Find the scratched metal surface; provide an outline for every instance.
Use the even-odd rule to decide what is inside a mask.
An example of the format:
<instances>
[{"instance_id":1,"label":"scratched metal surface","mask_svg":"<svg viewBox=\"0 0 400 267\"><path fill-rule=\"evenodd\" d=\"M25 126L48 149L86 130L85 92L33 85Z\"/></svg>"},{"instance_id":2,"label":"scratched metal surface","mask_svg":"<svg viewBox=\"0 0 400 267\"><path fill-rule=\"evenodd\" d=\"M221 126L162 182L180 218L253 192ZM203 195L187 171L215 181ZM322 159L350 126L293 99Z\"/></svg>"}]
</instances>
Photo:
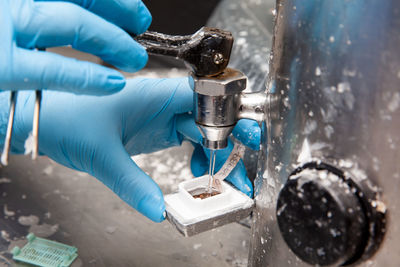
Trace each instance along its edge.
<instances>
[{"instance_id":1,"label":"scratched metal surface","mask_svg":"<svg viewBox=\"0 0 400 267\"><path fill-rule=\"evenodd\" d=\"M63 167L42 156L37 162L32 162L29 157L12 156L9 167L0 169L0 228L2 235L0 239L0 266L13 266L9 252L14 245L25 244L24 236L30 231L47 238L78 247L79 257L73 266L246 266L250 231L239 224L232 224L189 238L182 237L168 222L157 224L151 222L131 208L93 177ZM189 177L177 177L173 175L190 175L187 166L191 152L190 144L185 144L183 148L173 148L162 154L143 156L135 159L154 177L166 194L174 189L175 183ZM35 222L35 218L35 216L40 220Z\"/></svg>"},{"instance_id":2,"label":"scratched metal surface","mask_svg":"<svg viewBox=\"0 0 400 267\"><path fill-rule=\"evenodd\" d=\"M250 230L238 224L232 224L189 238L184 238L167 222L156 224L149 221L128 206L93 177L67 169L43 157L34 163L28 157L12 156L9 167L0 169L0 266L15 266L9 251L15 245L22 246L25 242L24 236L31 230L44 237L78 247L79 257L72 266L247 266L250 234ZM246 31L239 27L241 23L251 23L251 14L248 5L257 6L259 2L264 5L267 1L251 1L247 2L233 1L238 6L230 6L231 9L225 10L226 5L221 4L208 25L216 25L232 31L238 37L231 62L233 67L246 71L252 85L248 90L257 91L262 90L268 66L267 60L271 36L260 34L255 28L247 33L249 37L258 39L257 44L264 44L255 46L246 41ZM183 148L174 148L161 153L136 157L135 161L153 177L165 193L169 193L177 189L177 184L191 175L188 166L192 148L186 143ZM178 69L164 71L149 69L138 74L150 77L165 76L184 76L186 72ZM102 63L98 58L64 48L58 48L56 52L81 59ZM254 154L250 153L246 157L251 179L255 176ZM236 16L241 16L240 22L235 24L229 23L235 16L226 16L236 8ZM264 17L256 16L255 24ZM268 12L268 22L273 20ZM260 14L264 11L256 8ZM148 64L159 67L160 64ZM251 29L248 24L244 29ZM271 9L270 3L267 9Z\"/></svg>"},{"instance_id":3,"label":"scratched metal surface","mask_svg":"<svg viewBox=\"0 0 400 267\"><path fill-rule=\"evenodd\" d=\"M268 151L267 168L263 177L258 177L260 194L256 197L255 224L253 228L250 250L250 266L311 266L298 258L288 247L282 237L276 221L276 205L278 193L292 171L298 165L303 143L308 140L312 157L338 166L338 161L350 162L354 172L359 168L373 184L381 189L388 221L385 239L374 256L356 265L366 267L383 266L392 267L400 265L399 242L400 228L398 222L400 218L399 206L400 162L399 146L400 142L400 95L399 91L400 73L400 16L400 1L365 1L361 0L349 1L315 1L277 0L275 35L272 51L273 57L270 67L269 93L279 99L277 109L270 111L268 125Z\"/></svg>"}]
</instances>

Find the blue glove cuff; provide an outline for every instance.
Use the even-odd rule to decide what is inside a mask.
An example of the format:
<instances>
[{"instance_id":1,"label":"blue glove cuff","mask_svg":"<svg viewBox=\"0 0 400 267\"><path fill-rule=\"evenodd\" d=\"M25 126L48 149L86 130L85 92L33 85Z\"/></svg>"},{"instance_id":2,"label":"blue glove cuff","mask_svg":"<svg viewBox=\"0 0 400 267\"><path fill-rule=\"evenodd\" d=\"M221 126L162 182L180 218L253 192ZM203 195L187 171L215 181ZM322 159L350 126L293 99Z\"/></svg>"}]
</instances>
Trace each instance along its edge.
<instances>
[{"instance_id":1,"label":"blue glove cuff","mask_svg":"<svg viewBox=\"0 0 400 267\"><path fill-rule=\"evenodd\" d=\"M0 151L2 151L4 146L4 141L6 133L8 121L10 102L9 104L10 98L10 92L6 91L4 92L0 92Z\"/></svg>"}]
</instances>

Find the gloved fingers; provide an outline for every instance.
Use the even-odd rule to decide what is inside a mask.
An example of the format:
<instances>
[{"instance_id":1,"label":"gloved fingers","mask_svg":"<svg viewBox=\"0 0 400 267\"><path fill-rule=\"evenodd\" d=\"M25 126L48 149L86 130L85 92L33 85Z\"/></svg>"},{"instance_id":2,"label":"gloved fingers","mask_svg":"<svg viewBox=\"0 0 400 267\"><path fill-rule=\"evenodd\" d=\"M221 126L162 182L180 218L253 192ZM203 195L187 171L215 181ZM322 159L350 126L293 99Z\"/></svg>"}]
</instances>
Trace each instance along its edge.
<instances>
[{"instance_id":1,"label":"gloved fingers","mask_svg":"<svg viewBox=\"0 0 400 267\"><path fill-rule=\"evenodd\" d=\"M174 116L189 112L193 109L193 91L190 89L187 78L164 78L160 79L137 77L138 78L128 79L127 82L126 89L128 90L127 94L132 94L139 95L141 100L140 103L144 101L151 101L150 105L147 107L147 111L155 117L163 115L168 113L169 115ZM132 101L128 98L126 102L131 107Z\"/></svg>"},{"instance_id":2,"label":"gloved fingers","mask_svg":"<svg viewBox=\"0 0 400 267\"><path fill-rule=\"evenodd\" d=\"M157 184L143 171L136 165L119 140L119 144L113 143L110 143L104 146L104 152L96 152L101 155L96 155L97 160L94 162L99 166L93 166L94 172L94 176L98 177L101 181L118 195L121 199L147 217L155 222L162 222L165 218L165 206L162 192Z\"/></svg>"},{"instance_id":3,"label":"gloved fingers","mask_svg":"<svg viewBox=\"0 0 400 267\"><path fill-rule=\"evenodd\" d=\"M238 189L247 195L251 197L253 194L253 187L251 182L247 176L247 173L244 164L241 159L225 180L231 183ZM195 149L192 156L191 163L191 168L193 175L197 177L203 175L209 171L209 150L204 149L201 145L195 145ZM233 148L232 142L229 142L229 146L225 149L216 151L216 160L215 173L219 171L229 156Z\"/></svg>"},{"instance_id":4,"label":"gloved fingers","mask_svg":"<svg viewBox=\"0 0 400 267\"><path fill-rule=\"evenodd\" d=\"M151 14L147 8L141 0L63 0L66 1L71 2L81 6L111 22L119 26L129 32L137 35L145 32L150 25L152 20ZM34 0L37 1L60 1L58 0Z\"/></svg>"},{"instance_id":5,"label":"gloved fingers","mask_svg":"<svg viewBox=\"0 0 400 267\"><path fill-rule=\"evenodd\" d=\"M8 68L11 74L0 77L0 83L3 89L8 90L52 88L52 90L67 91L79 94L85 94L104 95L114 93L122 89L125 85L125 77L117 71L92 63L86 62L64 57L53 53L16 48L14 52L12 68Z\"/></svg>"},{"instance_id":6,"label":"gloved fingers","mask_svg":"<svg viewBox=\"0 0 400 267\"><path fill-rule=\"evenodd\" d=\"M190 86L189 83L188 78L184 77L186 78L178 78L166 79L164 80L168 80L169 86L173 88L176 87L174 98L173 102L171 104L173 108L175 114L183 114L192 113L193 109L193 91Z\"/></svg>"},{"instance_id":7,"label":"gloved fingers","mask_svg":"<svg viewBox=\"0 0 400 267\"><path fill-rule=\"evenodd\" d=\"M183 114L177 117L176 124L177 131L181 134L195 146L191 161L191 169L194 176L201 176L208 172L210 154L210 150L202 147L201 145L202 138L201 134L196 125L192 114ZM234 130L234 136L245 144L253 149L258 150L261 137L261 132L257 122L249 120L240 120ZM243 162L241 159L237 165L228 176L226 180L230 182L240 190L249 196L253 196L253 187L251 182L247 176L245 167ZM216 151L216 155L215 172L218 172L228 158L233 148L233 143L229 139L227 148Z\"/></svg>"},{"instance_id":8,"label":"gloved fingers","mask_svg":"<svg viewBox=\"0 0 400 267\"><path fill-rule=\"evenodd\" d=\"M257 122L253 120L245 119L240 119L237 124L233 130L232 134L245 145L249 147L254 150L259 150L261 138L261 130Z\"/></svg>"},{"instance_id":9,"label":"gloved fingers","mask_svg":"<svg viewBox=\"0 0 400 267\"><path fill-rule=\"evenodd\" d=\"M199 177L206 174L208 172L209 164L208 158L205 156L203 148L200 144L191 143L195 146L194 147L193 153L192 155L190 165L192 173L195 177Z\"/></svg>"},{"instance_id":10,"label":"gloved fingers","mask_svg":"<svg viewBox=\"0 0 400 267\"><path fill-rule=\"evenodd\" d=\"M185 139L191 141L191 142L200 144L202 141L202 136L198 128L195 123L193 116L193 114L186 113L184 114L178 115L176 119L176 126L177 132L181 134Z\"/></svg>"},{"instance_id":11,"label":"gloved fingers","mask_svg":"<svg viewBox=\"0 0 400 267\"><path fill-rule=\"evenodd\" d=\"M253 186L250 180L247 176L247 173L244 164L242 160L240 160L236 166L231 172L225 180L229 182L242 192L251 197L253 196Z\"/></svg>"},{"instance_id":12,"label":"gloved fingers","mask_svg":"<svg viewBox=\"0 0 400 267\"><path fill-rule=\"evenodd\" d=\"M134 72L139 70L144 67L147 62L148 58L146 50L124 31L115 25L75 4L63 2L37 2L33 5L33 9L29 18L14 21L16 32L17 45L26 48L45 47L43 48L69 45L78 50L98 56L107 62L127 72Z\"/></svg>"},{"instance_id":13,"label":"gloved fingers","mask_svg":"<svg viewBox=\"0 0 400 267\"><path fill-rule=\"evenodd\" d=\"M7 49L12 42L13 40L13 27L12 18L10 12L7 12L10 10L10 6L8 1L0 1L0 16L1 34L0 53L2 60L3 61L4 61L6 57L3 53L7 53L10 52L5 50L2 46L5 45Z\"/></svg>"}]
</instances>

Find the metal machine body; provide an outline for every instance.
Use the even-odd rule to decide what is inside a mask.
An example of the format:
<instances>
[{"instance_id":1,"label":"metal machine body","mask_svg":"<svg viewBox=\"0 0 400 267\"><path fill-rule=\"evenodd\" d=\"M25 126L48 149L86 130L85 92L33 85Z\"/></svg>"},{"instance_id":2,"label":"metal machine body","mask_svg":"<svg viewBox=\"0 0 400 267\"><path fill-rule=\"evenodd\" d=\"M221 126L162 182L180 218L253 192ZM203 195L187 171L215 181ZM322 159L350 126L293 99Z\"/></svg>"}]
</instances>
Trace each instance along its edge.
<instances>
[{"instance_id":1,"label":"metal machine body","mask_svg":"<svg viewBox=\"0 0 400 267\"><path fill-rule=\"evenodd\" d=\"M146 48L147 52L155 55L172 56L184 61L191 71L189 82L194 92L194 108L195 120L203 136L203 145L211 150L222 149L227 146L227 139L239 119L245 118L263 121L265 117L266 97L264 93L255 94L243 93L247 86L247 77L238 70L227 68L234 40L231 32L211 27L204 27L192 35L182 36L175 36L149 31L133 38Z\"/></svg>"},{"instance_id":2,"label":"metal machine body","mask_svg":"<svg viewBox=\"0 0 400 267\"><path fill-rule=\"evenodd\" d=\"M203 137L203 145L208 148L213 149L221 149L227 147L227 140L238 120L243 118L252 119L262 122L265 118L266 102L266 97L265 93L243 93L247 85L247 78L241 71L228 68L222 73L212 77L198 77L192 73L190 80L190 84L194 92L194 111L195 121L201 132Z\"/></svg>"},{"instance_id":3,"label":"metal machine body","mask_svg":"<svg viewBox=\"0 0 400 267\"><path fill-rule=\"evenodd\" d=\"M203 27L193 35L183 36L174 36L153 32L147 32L133 38L143 45L149 53L164 56L173 56L184 61L190 70L189 84L193 90L194 116L195 121L203 137L203 145L211 151L210 157L209 180L205 191L210 194L216 184L214 180L215 156L215 150L226 148L228 144L228 138L239 119L252 119L262 123L265 119L268 101L265 92L253 93L248 91L244 92L247 88L247 77L239 70L227 68L233 43L233 37L230 32L215 28ZM200 201L218 201L211 205L218 209L214 211L209 208L192 213L198 202L193 196L189 196L189 191L182 190L178 193L166 196L167 218L182 233L187 237L230 222L239 221L250 214L254 201L246 195L242 201L234 201L233 195L241 196L243 194L235 189L230 197L219 185L215 187L219 194L210 199ZM234 167L241 156L238 156L235 164L227 162ZM220 208L215 204L223 204ZM198 178L197 182L205 179ZM221 198L221 203L216 198Z\"/></svg>"},{"instance_id":4,"label":"metal machine body","mask_svg":"<svg viewBox=\"0 0 400 267\"><path fill-rule=\"evenodd\" d=\"M400 217L396 210L398 185L400 177L398 148L400 144L400 93L397 86L400 78L400 35L399 4L393 0L384 3L358 0L352 1L321 1L277 0L274 36L267 87L267 93L245 94L247 79L242 73L230 69L220 68L208 76L194 72L189 80L194 91L195 118L204 138L204 145L212 150L226 147L226 140L239 118L248 118L260 121L266 119L267 128L262 122L263 137L262 150L259 154L255 184L256 201L249 259L249 266L397 266L400 258L393 250L398 244L396 237L400 229L390 221ZM214 54L214 65L220 62L222 53ZM229 7L245 5L239 2Z\"/></svg>"},{"instance_id":5,"label":"metal machine body","mask_svg":"<svg viewBox=\"0 0 400 267\"><path fill-rule=\"evenodd\" d=\"M269 97L277 97L277 105L269 109L267 119L268 139L264 140L265 170L256 179L256 207L253 213L254 221L252 232L249 261L250 266L364 266L399 266L400 254L396 252L399 245L400 228L397 222L400 218L399 204L400 164L400 2L394 0L384 1L345 0L321 1L277 0L274 37L267 90Z\"/></svg>"},{"instance_id":6,"label":"metal machine body","mask_svg":"<svg viewBox=\"0 0 400 267\"><path fill-rule=\"evenodd\" d=\"M247 79L241 72L231 69L226 69L222 74L214 77L199 77L193 74L191 75L190 82L192 88L194 92L194 114L195 120L203 136L203 144L207 147L213 149L219 149L227 147L227 138L232 131L237 121L238 100L241 93L246 87Z\"/></svg>"}]
</instances>

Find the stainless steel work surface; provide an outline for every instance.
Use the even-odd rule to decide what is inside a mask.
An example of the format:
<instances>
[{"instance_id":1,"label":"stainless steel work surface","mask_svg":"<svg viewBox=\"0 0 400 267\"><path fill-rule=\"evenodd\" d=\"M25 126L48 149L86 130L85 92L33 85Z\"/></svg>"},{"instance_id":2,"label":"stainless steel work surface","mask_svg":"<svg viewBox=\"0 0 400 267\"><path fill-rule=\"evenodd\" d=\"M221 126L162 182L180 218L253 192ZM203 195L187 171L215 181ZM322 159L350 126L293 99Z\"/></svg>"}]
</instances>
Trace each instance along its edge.
<instances>
[{"instance_id":1,"label":"stainless steel work surface","mask_svg":"<svg viewBox=\"0 0 400 267\"><path fill-rule=\"evenodd\" d=\"M194 266L247 266L250 229L234 223L188 238L183 237L169 222L153 223L121 200L115 194L96 179L84 173L77 172L61 166L45 157L40 158L34 162L28 157L11 155L9 167L0 167L0 266L15 266L9 252L16 245L20 246L26 243L25 236L31 231L39 236L77 247L79 255L73 266ZM189 167L192 147L188 142L181 146L146 155L140 155L133 158L160 186L164 194L172 193L178 189L178 182L193 178ZM162 77L187 77L187 70L177 69L145 69L129 77L136 76L153 78ZM96 62L96 58L65 48L58 48L55 52ZM26 266L20 263L16 266Z\"/></svg>"},{"instance_id":2,"label":"stainless steel work surface","mask_svg":"<svg viewBox=\"0 0 400 267\"><path fill-rule=\"evenodd\" d=\"M250 230L238 224L232 224L188 238L183 237L166 221L159 224L152 222L127 205L100 182L87 174L74 171L61 166L44 157L34 162L29 157L19 156L12 156L8 167L0 168L0 266L14 266L9 251L16 245L22 246L29 231L43 237L77 247L79 256L72 266L247 266L248 244ZM159 183L164 193L169 193L174 190L178 183L191 175L188 166L192 149L190 144L184 143L183 147L173 148L163 152L135 157L135 161Z\"/></svg>"}]
</instances>

